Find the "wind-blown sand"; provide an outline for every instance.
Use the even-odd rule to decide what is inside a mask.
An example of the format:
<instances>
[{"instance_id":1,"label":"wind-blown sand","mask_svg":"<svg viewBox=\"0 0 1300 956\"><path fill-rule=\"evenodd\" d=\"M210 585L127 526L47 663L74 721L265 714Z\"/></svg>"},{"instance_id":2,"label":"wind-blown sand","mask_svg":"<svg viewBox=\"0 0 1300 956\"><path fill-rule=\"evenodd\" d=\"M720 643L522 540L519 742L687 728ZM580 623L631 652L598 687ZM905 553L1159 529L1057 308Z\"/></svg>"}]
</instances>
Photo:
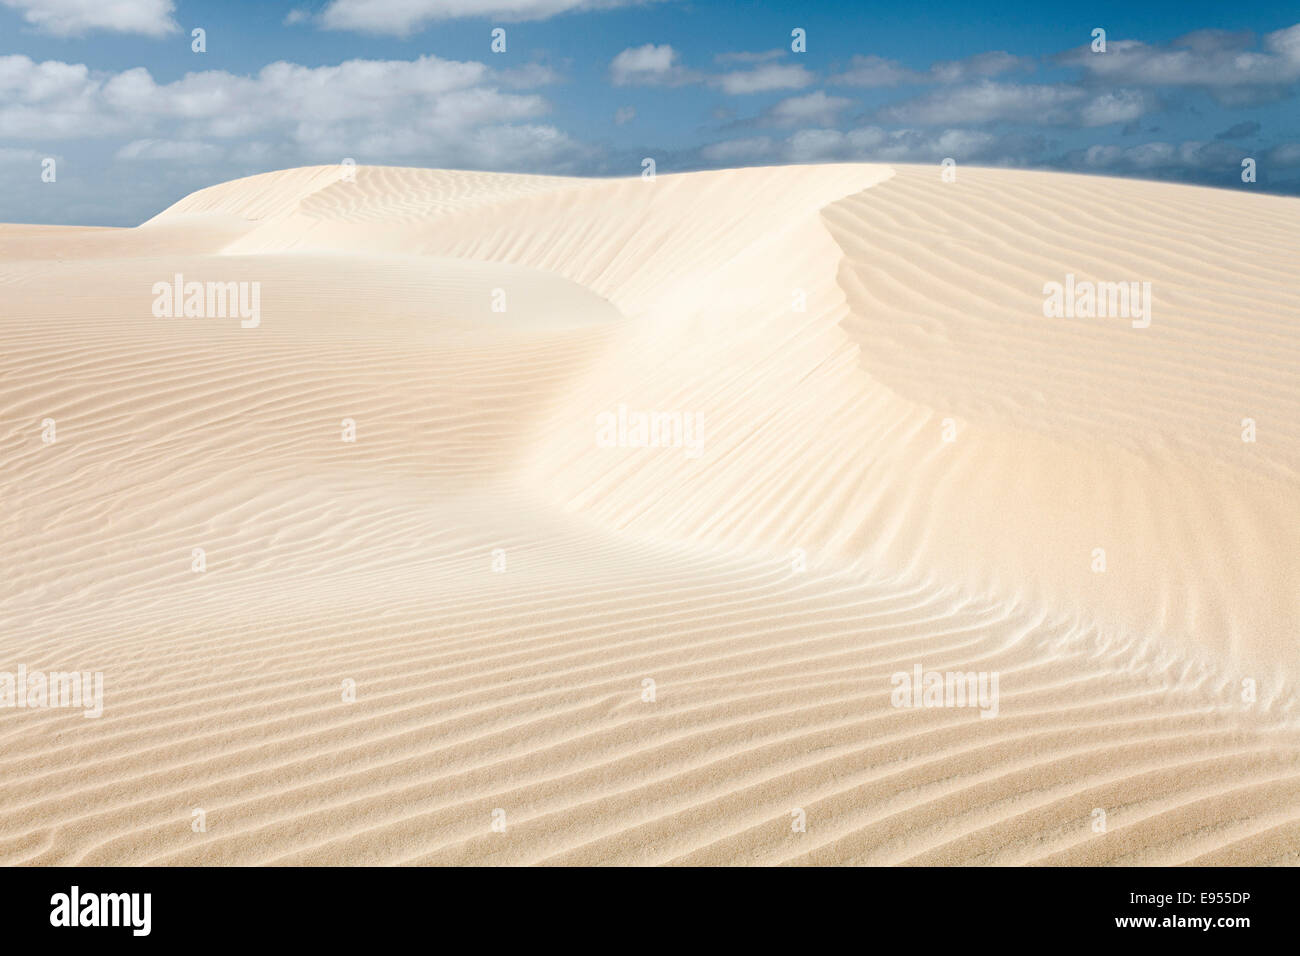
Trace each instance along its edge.
<instances>
[{"instance_id":1,"label":"wind-blown sand","mask_svg":"<svg viewBox=\"0 0 1300 956\"><path fill-rule=\"evenodd\" d=\"M1297 864L1300 854L1300 199L1060 174L962 168L952 184L934 167L834 165L724 171L609 181L371 167L291 169L203 189L135 230L0 226L0 669L102 671L103 717L68 709L0 709L0 862L39 864L829 864ZM1152 282L1153 321L1043 317L1043 284L1070 274L1093 280ZM260 326L243 329L238 318L155 318L153 285L179 273L188 280L261 283ZM998 673L998 709L892 707L890 675L914 669ZM601 447L596 417L620 409L691 414L699 448Z\"/></svg>"}]
</instances>

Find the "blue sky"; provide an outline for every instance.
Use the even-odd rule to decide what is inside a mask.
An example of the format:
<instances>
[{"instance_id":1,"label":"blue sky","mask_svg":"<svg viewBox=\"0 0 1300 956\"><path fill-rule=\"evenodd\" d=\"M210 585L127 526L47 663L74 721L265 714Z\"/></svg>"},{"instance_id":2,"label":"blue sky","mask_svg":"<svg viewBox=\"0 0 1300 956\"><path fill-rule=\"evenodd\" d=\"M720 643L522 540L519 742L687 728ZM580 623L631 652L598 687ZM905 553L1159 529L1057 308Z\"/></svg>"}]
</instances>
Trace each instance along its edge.
<instances>
[{"instance_id":1,"label":"blue sky","mask_svg":"<svg viewBox=\"0 0 1300 956\"><path fill-rule=\"evenodd\" d=\"M338 161L606 176L639 174L642 157L654 157L659 172L776 163L846 161L941 162L1068 170L1300 194L1300 8L1294 4L1096 3L1047 8L1035 3L761 3L595 0L313 0L297 3L185 0L0 0L0 221L135 225L196 188L260 171ZM1242 157L1256 159L1259 182L1246 188L1239 177ZM490 50L492 28L506 29L506 52ZM792 29L806 30L807 52L791 51ZM1107 52L1089 49L1096 27L1106 30ZM206 31L206 53L192 51L193 29ZM55 160L55 183L40 180L46 158Z\"/></svg>"}]
</instances>

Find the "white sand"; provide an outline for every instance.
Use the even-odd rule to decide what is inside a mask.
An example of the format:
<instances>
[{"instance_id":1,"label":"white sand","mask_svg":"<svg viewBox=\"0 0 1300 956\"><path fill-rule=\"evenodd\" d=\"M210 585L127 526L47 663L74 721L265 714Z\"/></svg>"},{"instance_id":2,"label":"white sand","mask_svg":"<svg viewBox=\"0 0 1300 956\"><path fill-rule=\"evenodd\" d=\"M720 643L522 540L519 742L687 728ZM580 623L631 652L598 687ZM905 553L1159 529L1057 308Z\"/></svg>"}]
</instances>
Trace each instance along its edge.
<instances>
[{"instance_id":1,"label":"white sand","mask_svg":"<svg viewBox=\"0 0 1300 956\"><path fill-rule=\"evenodd\" d=\"M105 713L0 707L0 862L48 864L452 863L1297 864L1300 849L1300 199L1061 174L964 168L946 184L935 167L833 165L724 171L613 181L364 167L347 183L336 168L293 169L203 189L136 230L0 226L0 669L103 671ZM999 712L891 707L890 675L916 666L999 673ZM155 318L152 287L179 272L188 280L261 283L261 325L245 330L237 318ZM1152 282L1153 321L1043 317L1044 282L1082 279ZM595 422L620 406L699 417L699 457L682 448L600 447ZM357 442L341 441L342 419L356 420ZM207 571L190 570L194 547L206 549Z\"/></svg>"}]
</instances>

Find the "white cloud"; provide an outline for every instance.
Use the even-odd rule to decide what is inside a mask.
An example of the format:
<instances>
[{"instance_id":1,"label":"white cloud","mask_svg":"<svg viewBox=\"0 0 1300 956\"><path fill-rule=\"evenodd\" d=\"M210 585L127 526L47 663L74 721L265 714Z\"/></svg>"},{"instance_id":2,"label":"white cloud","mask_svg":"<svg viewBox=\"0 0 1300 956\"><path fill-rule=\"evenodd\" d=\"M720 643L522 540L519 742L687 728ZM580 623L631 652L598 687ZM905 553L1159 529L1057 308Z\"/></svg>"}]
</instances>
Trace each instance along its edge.
<instances>
[{"instance_id":1,"label":"white cloud","mask_svg":"<svg viewBox=\"0 0 1300 956\"><path fill-rule=\"evenodd\" d=\"M786 141L787 153L793 162L810 162L846 156L855 148L852 136L841 131L832 129L810 129L797 132ZM865 144L859 136L859 146L865 148Z\"/></svg>"},{"instance_id":2,"label":"white cloud","mask_svg":"<svg viewBox=\"0 0 1300 956\"><path fill-rule=\"evenodd\" d=\"M1013 55L1004 51L992 51L955 61L943 61L931 65L928 76L938 83L950 84L969 81L975 79L987 79L1010 72L1019 72L1032 71L1035 63L1032 59Z\"/></svg>"},{"instance_id":3,"label":"white cloud","mask_svg":"<svg viewBox=\"0 0 1300 956\"><path fill-rule=\"evenodd\" d=\"M980 79L988 79L1008 72L1033 70L1033 60L1001 51L991 51L960 60L936 62L926 71L913 70L896 61L874 56L855 55L846 71L831 78L832 84L879 88L910 84L952 84Z\"/></svg>"},{"instance_id":4,"label":"white cloud","mask_svg":"<svg viewBox=\"0 0 1300 956\"><path fill-rule=\"evenodd\" d=\"M831 82L838 85L848 85L874 88L891 87L907 83L923 82L924 74L912 70L895 61L872 55L854 55L846 71L831 78Z\"/></svg>"},{"instance_id":5,"label":"white cloud","mask_svg":"<svg viewBox=\"0 0 1300 956\"><path fill-rule=\"evenodd\" d=\"M893 124L946 125L1002 122L1038 125L1095 127L1115 123L1132 122L1149 112L1155 105L1154 99L1144 92L1124 89L1095 94L1086 88L1067 84L1049 85L1022 85L984 81L967 86L941 89L922 96L883 108L876 115L881 121Z\"/></svg>"},{"instance_id":6,"label":"white cloud","mask_svg":"<svg viewBox=\"0 0 1300 956\"><path fill-rule=\"evenodd\" d=\"M610 78L615 85L669 86L706 82L729 94L746 94L807 87L814 80L813 74L801 65L774 63L767 54L723 54L729 61L756 63L754 68L712 75L688 69L681 64L679 54L671 45L648 43L637 47L626 48L614 57L610 65Z\"/></svg>"},{"instance_id":7,"label":"white cloud","mask_svg":"<svg viewBox=\"0 0 1300 956\"><path fill-rule=\"evenodd\" d=\"M1153 142L1136 146L1125 150L1124 154L1135 168L1145 169L1170 163L1179 152L1171 144L1159 142Z\"/></svg>"},{"instance_id":8,"label":"white cloud","mask_svg":"<svg viewBox=\"0 0 1300 956\"><path fill-rule=\"evenodd\" d=\"M1220 141L1186 141L1179 144L1163 142L1149 142L1126 147L1110 145L1097 145L1069 153L1065 158L1065 164L1078 168L1149 173L1156 170L1185 172L1192 171L1219 173L1228 181L1235 179L1240 170L1241 152L1238 148Z\"/></svg>"},{"instance_id":9,"label":"white cloud","mask_svg":"<svg viewBox=\"0 0 1300 956\"><path fill-rule=\"evenodd\" d=\"M527 89L559 83L562 77L551 68L537 63L530 63L519 67L502 70L493 74L494 80L507 87Z\"/></svg>"},{"instance_id":10,"label":"white cloud","mask_svg":"<svg viewBox=\"0 0 1300 956\"><path fill-rule=\"evenodd\" d=\"M1131 122L1139 118L1147 112L1148 104L1145 96L1139 92L1131 90L1120 90L1095 97L1081 109L1080 118L1082 125L1089 127Z\"/></svg>"},{"instance_id":11,"label":"white cloud","mask_svg":"<svg viewBox=\"0 0 1300 956\"><path fill-rule=\"evenodd\" d=\"M808 70L798 65L768 63L751 70L728 73L713 77L712 81L728 94L748 94L789 89L799 89L810 85L814 78Z\"/></svg>"},{"instance_id":12,"label":"white cloud","mask_svg":"<svg viewBox=\"0 0 1300 956\"><path fill-rule=\"evenodd\" d=\"M703 157L713 163L727 164L761 159L771 154L773 150L773 141L767 137L753 137L713 143L700 150Z\"/></svg>"},{"instance_id":13,"label":"white cloud","mask_svg":"<svg viewBox=\"0 0 1300 956\"><path fill-rule=\"evenodd\" d=\"M1082 68L1090 77L1107 82L1141 86L1203 87L1222 103L1244 104L1278 98L1277 91L1300 81L1300 23L1263 36L1262 51L1249 51L1250 35L1211 30L1199 31L1179 38L1166 46L1153 46L1130 40L1109 41L1106 53L1094 53L1086 46L1057 56L1058 63Z\"/></svg>"},{"instance_id":14,"label":"white cloud","mask_svg":"<svg viewBox=\"0 0 1300 956\"><path fill-rule=\"evenodd\" d=\"M715 55L714 59L718 64L738 63L751 64L769 62L787 55L784 49L779 48L756 52L745 51L720 53Z\"/></svg>"},{"instance_id":15,"label":"white cloud","mask_svg":"<svg viewBox=\"0 0 1300 956\"><path fill-rule=\"evenodd\" d=\"M852 101L846 98L829 96L823 91L818 90L810 94L787 98L775 104L763 114L762 121L776 125L793 126L807 124L829 126L835 123L841 111L851 105Z\"/></svg>"},{"instance_id":16,"label":"white cloud","mask_svg":"<svg viewBox=\"0 0 1300 956\"><path fill-rule=\"evenodd\" d=\"M636 111L634 107L630 106L621 106L615 110L614 119L615 124L621 126L626 124L634 119L636 115Z\"/></svg>"},{"instance_id":17,"label":"white cloud","mask_svg":"<svg viewBox=\"0 0 1300 956\"><path fill-rule=\"evenodd\" d=\"M1300 22L1287 28L1278 30L1265 35L1263 42L1264 47L1272 53L1282 59L1289 67L1293 71L1300 69Z\"/></svg>"},{"instance_id":18,"label":"white cloud","mask_svg":"<svg viewBox=\"0 0 1300 956\"><path fill-rule=\"evenodd\" d=\"M1170 42L1169 47L1193 49L1200 52L1209 53L1224 50L1236 50L1245 49L1253 45L1255 38L1253 33L1249 31L1232 32L1219 29L1201 29L1183 35Z\"/></svg>"},{"instance_id":19,"label":"white cloud","mask_svg":"<svg viewBox=\"0 0 1300 956\"><path fill-rule=\"evenodd\" d=\"M523 124L483 127L469 133L461 155L468 158L457 165L474 165L489 169L509 169L530 171L540 169L549 169L555 172L572 171L584 151L578 143L561 131L550 125Z\"/></svg>"},{"instance_id":20,"label":"white cloud","mask_svg":"<svg viewBox=\"0 0 1300 956\"><path fill-rule=\"evenodd\" d=\"M345 30L406 36L436 21L475 17L509 21L535 21L573 12L607 9L632 4L639 0L332 0L319 17L320 24L327 29Z\"/></svg>"},{"instance_id":21,"label":"white cloud","mask_svg":"<svg viewBox=\"0 0 1300 956\"><path fill-rule=\"evenodd\" d=\"M1001 145L997 137L985 132L959 129L946 130L940 133L923 132L909 129L887 130L873 125L844 132L832 129L809 129L796 132L785 142L785 158L792 162L814 162L835 160L939 162L943 157L954 157L962 161L989 156Z\"/></svg>"},{"instance_id":22,"label":"white cloud","mask_svg":"<svg viewBox=\"0 0 1300 956\"><path fill-rule=\"evenodd\" d=\"M25 148L0 147L0 163L19 163L38 162L45 157L37 150Z\"/></svg>"},{"instance_id":23,"label":"white cloud","mask_svg":"<svg viewBox=\"0 0 1300 956\"><path fill-rule=\"evenodd\" d=\"M127 160L211 160L221 157L222 151L213 144L194 141L140 139L127 144L117 151L116 158Z\"/></svg>"},{"instance_id":24,"label":"white cloud","mask_svg":"<svg viewBox=\"0 0 1300 956\"><path fill-rule=\"evenodd\" d=\"M698 77L680 65L678 53L668 44L659 45L648 43L638 47L624 49L612 59L610 66L611 81L616 85L677 85L695 81Z\"/></svg>"},{"instance_id":25,"label":"white cloud","mask_svg":"<svg viewBox=\"0 0 1300 956\"><path fill-rule=\"evenodd\" d=\"M77 36L94 31L103 31L161 37L179 31L179 26L172 17L175 8L172 0L0 0L3 5L21 12L25 22L42 32L60 36Z\"/></svg>"},{"instance_id":26,"label":"white cloud","mask_svg":"<svg viewBox=\"0 0 1300 956\"><path fill-rule=\"evenodd\" d=\"M1068 123L1077 106L1088 96L1082 89L1066 86L1000 84L986 81L975 85L937 91L931 94L882 109L879 115L885 121L904 124L936 125L1014 120L1052 124Z\"/></svg>"},{"instance_id":27,"label":"white cloud","mask_svg":"<svg viewBox=\"0 0 1300 956\"><path fill-rule=\"evenodd\" d=\"M208 141L260 137L272 154L290 159L336 155L432 158L441 164L490 168L558 163L565 150L579 151L577 145L553 128L533 122L550 108L540 95L500 89L506 74L495 73L481 63L444 60L429 56L410 61L355 60L332 66L309 67L285 62L272 63L251 77L220 71L195 72L169 83L157 83L148 71L139 67L115 74L90 71L86 66L54 62L37 63L24 56L0 57L0 138L45 142L54 139L122 137L130 140L117 154L124 159L182 159L216 155L200 148ZM510 147L519 151L512 161Z\"/></svg>"}]
</instances>

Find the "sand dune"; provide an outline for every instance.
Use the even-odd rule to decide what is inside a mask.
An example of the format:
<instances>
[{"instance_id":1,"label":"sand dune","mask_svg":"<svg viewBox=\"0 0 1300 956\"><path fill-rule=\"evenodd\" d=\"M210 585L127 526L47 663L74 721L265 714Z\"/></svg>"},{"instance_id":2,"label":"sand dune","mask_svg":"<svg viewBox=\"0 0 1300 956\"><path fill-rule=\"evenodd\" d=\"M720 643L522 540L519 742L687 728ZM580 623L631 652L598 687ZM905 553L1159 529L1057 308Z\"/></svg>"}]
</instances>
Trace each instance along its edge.
<instances>
[{"instance_id":1,"label":"sand dune","mask_svg":"<svg viewBox=\"0 0 1300 956\"><path fill-rule=\"evenodd\" d=\"M1294 864L1300 861L1300 378L1300 199L1060 174L968 169L946 184L935 167L835 165L734 170L612 181L376 167L291 169L202 189L134 230L0 226L0 670L103 672L103 716L64 707L1 708L0 862L12 864ZM1122 317L1045 317L1043 286L1067 278L1152 283L1149 328ZM996 717L969 707L895 707L891 675L916 669L997 674ZM258 284L258 318L155 315L156 285L184 281ZM677 425L666 447L637 447L638 411Z\"/></svg>"}]
</instances>

